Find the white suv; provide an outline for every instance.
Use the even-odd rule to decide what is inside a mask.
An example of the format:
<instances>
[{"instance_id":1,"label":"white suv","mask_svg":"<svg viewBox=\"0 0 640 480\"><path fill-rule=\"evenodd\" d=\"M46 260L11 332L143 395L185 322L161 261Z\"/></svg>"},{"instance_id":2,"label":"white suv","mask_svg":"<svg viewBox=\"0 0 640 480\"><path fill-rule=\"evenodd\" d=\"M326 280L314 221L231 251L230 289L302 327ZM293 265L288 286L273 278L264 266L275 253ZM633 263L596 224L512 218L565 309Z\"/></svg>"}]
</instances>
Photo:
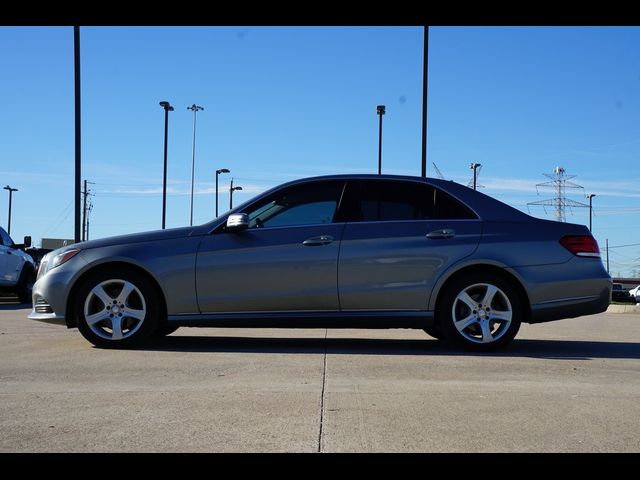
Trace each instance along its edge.
<instances>
[{"instance_id":1,"label":"white suv","mask_svg":"<svg viewBox=\"0 0 640 480\"><path fill-rule=\"evenodd\" d=\"M639 303L640 305L640 285L638 286L637 286L633 289L629 290L631 297L635 298L636 303Z\"/></svg>"},{"instance_id":2,"label":"white suv","mask_svg":"<svg viewBox=\"0 0 640 480\"><path fill-rule=\"evenodd\" d=\"M17 295L21 303L31 303L32 289L36 276L34 260L30 255L26 254L23 250L31 245L31 237L24 237L24 244L15 244L6 231L0 226L0 293L12 293Z\"/></svg>"}]
</instances>

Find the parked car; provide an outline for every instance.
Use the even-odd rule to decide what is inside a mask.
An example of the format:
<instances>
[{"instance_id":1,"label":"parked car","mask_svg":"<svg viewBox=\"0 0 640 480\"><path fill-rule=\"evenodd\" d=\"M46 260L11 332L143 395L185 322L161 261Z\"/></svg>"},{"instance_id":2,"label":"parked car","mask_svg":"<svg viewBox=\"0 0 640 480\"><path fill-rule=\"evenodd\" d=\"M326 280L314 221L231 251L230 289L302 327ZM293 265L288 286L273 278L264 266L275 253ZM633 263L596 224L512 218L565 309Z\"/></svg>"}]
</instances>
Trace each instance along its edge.
<instances>
[{"instance_id":1,"label":"parked car","mask_svg":"<svg viewBox=\"0 0 640 480\"><path fill-rule=\"evenodd\" d=\"M616 302L620 302L624 303L633 301L629 292L624 287L621 283L612 283L612 301Z\"/></svg>"},{"instance_id":2,"label":"parked car","mask_svg":"<svg viewBox=\"0 0 640 480\"><path fill-rule=\"evenodd\" d=\"M32 289L36 276L35 263L31 256L25 253L23 250L31 245L31 237L25 235L23 244L16 244L9 235L4 228L0 227L0 293L12 295L17 295L20 303L30 303L32 299Z\"/></svg>"},{"instance_id":3,"label":"parked car","mask_svg":"<svg viewBox=\"0 0 640 480\"><path fill-rule=\"evenodd\" d=\"M205 224L94 240L57 249L44 257L34 289L34 308L28 318L77 327L85 338L98 347L130 347L153 335L166 335L181 326L233 327L416 328L472 350L493 350L511 342L522 322L537 323L603 312L611 299L611 278L603 267L598 246L586 226L536 219L468 187L444 180L388 175L341 175L297 180L272 189Z\"/></svg>"},{"instance_id":4,"label":"parked car","mask_svg":"<svg viewBox=\"0 0 640 480\"><path fill-rule=\"evenodd\" d=\"M30 255L34 261L35 267L35 271L38 272L39 265L42 259L45 255L54 249L31 247L30 247L25 249L25 253Z\"/></svg>"},{"instance_id":5,"label":"parked car","mask_svg":"<svg viewBox=\"0 0 640 480\"><path fill-rule=\"evenodd\" d=\"M635 300L636 303L640 303L640 285L639 285L629 291L630 297Z\"/></svg>"}]
</instances>

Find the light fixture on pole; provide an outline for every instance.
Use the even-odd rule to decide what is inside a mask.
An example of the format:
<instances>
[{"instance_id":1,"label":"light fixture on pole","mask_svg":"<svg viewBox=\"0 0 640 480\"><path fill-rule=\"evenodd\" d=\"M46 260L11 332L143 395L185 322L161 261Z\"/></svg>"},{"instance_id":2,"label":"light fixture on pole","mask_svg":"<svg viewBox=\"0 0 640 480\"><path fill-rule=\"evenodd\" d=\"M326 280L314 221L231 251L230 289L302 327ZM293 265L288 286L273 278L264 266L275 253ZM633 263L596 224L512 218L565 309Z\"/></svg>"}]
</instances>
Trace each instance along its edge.
<instances>
[{"instance_id":1,"label":"light fixture on pole","mask_svg":"<svg viewBox=\"0 0 640 480\"><path fill-rule=\"evenodd\" d=\"M478 163L471 163L469 168L473 170L473 190L476 190L477 188L477 168L482 166Z\"/></svg>"},{"instance_id":2,"label":"light fixture on pole","mask_svg":"<svg viewBox=\"0 0 640 480\"><path fill-rule=\"evenodd\" d=\"M165 229L166 221L166 200L167 178L167 158L168 136L168 113L175 110L167 101L162 101L158 103L165 110L164 135L164 157L163 180L163 189L162 212L162 229Z\"/></svg>"},{"instance_id":3,"label":"light fixture on pole","mask_svg":"<svg viewBox=\"0 0 640 480\"><path fill-rule=\"evenodd\" d=\"M196 113L200 110L204 110L204 107L199 106L194 103L192 106L187 107L188 110L192 110L194 115L193 120L193 133L192 156L192 164L191 187L190 215L190 226L194 225L193 224L193 206L194 184L194 178L195 156L195 150L196 128Z\"/></svg>"},{"instance_id":4,"label":"light fixture on pole","mask_svg":"<svg viewBox=\"0 0 640 480\"><path fill-rule=\"evenodd\" d=\"M592 231L592 199L597 195L595 194L588 194L587 197L589 200L589 230Z\"/></svg>"},{"instance_id":5,"label":"light fixture on pole","mask_svg":"<svg viewBox=\"0 0 640 480\"><path fill-rule=\"evenodd\" d=\"M12 193L18 191L18 189L10 187L9 185L6 186L2 188L9 191L9 202L8 217L7 232L10 236L11 232L11 221L12 199Z\"/></svg>"},{"instance_id":6,"label":"light fixture on pole","mask_svg":"<svg viewBox=\"0 0 640 480\"><path fill-rule=\"evenodd\" d=\"M378 174L381 174L382 156L382 117L386 112L386 107L383 105L377 105L377 113L379 116L379 137L378 160Z\"/></svg>"},{"instance_id":7,"label":"light fixture on pole","mask_svg":"<svg viewBox=\"0 0 640 480\"><path fill-rule=\"evenodd\" d=\"M215 179L215 216L217 219L218 215L218 175L222 173L230 173L230 170L225 168L221 168L223 169L218 169L216 170Z\"/></svg>"},{"instance_id":8,"label":"light fixture on pole","mask_svg":"<svg viewBox=\"0 0 640 480\"><path fill-rule=\"evenodd\" d=\"M230 195L229 199L230 199L229 207L230 211L233 207L233 192L235 191L242 190L242 187L240 186L233 186L233 177L231 180L229 191Z\"/></svg>"}]
</instances>

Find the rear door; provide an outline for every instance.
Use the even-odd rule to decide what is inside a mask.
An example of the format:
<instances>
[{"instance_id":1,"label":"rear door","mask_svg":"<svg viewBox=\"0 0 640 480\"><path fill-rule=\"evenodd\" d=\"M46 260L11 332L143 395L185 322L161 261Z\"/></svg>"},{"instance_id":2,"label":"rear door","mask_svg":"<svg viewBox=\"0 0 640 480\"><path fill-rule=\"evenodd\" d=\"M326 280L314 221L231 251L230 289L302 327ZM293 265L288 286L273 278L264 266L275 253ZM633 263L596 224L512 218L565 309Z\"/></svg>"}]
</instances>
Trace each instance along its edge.
<instances>
[{"instance_id":1,"label":"rear door","mask_svg":"<svg viewBox=\"0 0 640 480\"><path fill-rule=\"evenodd\" d=\"M348 183L340 216L347 222L342 237L338 267L338 286L341 311L375 310L426 310L430 293L437 278L452 264L471 254L477 247L481 234L481 222L471 210L445 192L418 180L361 180Z\"/></svg>"}]
</instances>

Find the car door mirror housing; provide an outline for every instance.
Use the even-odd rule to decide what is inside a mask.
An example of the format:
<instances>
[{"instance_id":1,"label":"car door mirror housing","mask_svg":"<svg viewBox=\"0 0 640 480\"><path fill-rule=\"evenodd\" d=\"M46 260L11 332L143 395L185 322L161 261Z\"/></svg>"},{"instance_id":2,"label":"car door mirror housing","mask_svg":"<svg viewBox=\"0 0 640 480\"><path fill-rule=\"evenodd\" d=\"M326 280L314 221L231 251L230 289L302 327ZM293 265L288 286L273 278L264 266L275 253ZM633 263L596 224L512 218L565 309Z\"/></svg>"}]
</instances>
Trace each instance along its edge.
<instances>
[{"instance_id":1,"label":"car door mirror housing","mask_svg":"<svg viewBox=\"0 0 640 480\"><path fill-rule=\"evenodd\" d=\"M31 247L32 243L32 239L31 236L25 236L23 241L24 243L24 248L28 248Z\"/></svg>"},{"instance_id":2,"label":"car door mirror housing","mask_svg":"<svg viewBox=\"0 0 640 480\"><path fill-rule=\"evenodd\" d=\"M227 218L226 225L226 229L229 231L239 231L247 229L249 226L249 216L245 213L240 213L238 214L232 214Z\"/></svg>"}]
</instances>

